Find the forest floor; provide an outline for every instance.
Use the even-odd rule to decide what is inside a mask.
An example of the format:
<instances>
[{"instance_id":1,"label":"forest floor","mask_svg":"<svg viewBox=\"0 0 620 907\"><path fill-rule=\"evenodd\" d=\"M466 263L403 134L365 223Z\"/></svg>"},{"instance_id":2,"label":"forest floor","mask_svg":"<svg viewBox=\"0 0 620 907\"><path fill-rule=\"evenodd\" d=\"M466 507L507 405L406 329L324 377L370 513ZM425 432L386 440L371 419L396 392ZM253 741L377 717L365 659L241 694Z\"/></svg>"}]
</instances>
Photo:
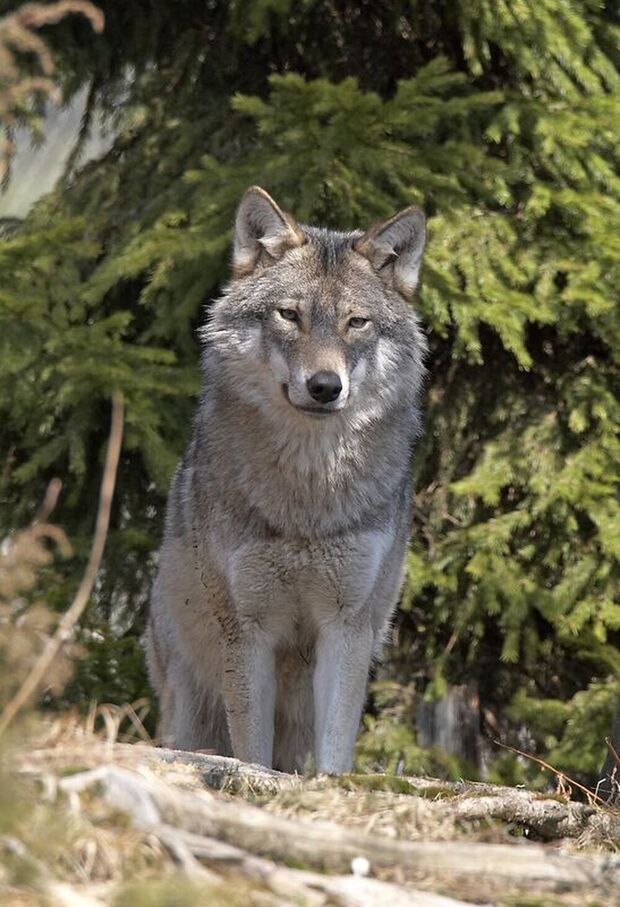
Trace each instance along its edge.
<instances>
[{"instance_id":1,"label":"forest floor","mask_svg":"<svg viewBox=\"0 0 620 907\"><path fill-rule=\"evenodd\" d=\"M620 809L570 801L562 795L470 782L449 783L432 778L353 774L336 778L290 776L216 756L162 750L145 743L119 743L113 733L105 739L74 721L59 721L29 736L29 743L14 748L0 786L0 903L17 907L35 905L69 907L189 907L202 904L212 907L285 907L461 907L464 903L505 907L609 907L620 904Z\"/></svg>"}]
</instances>

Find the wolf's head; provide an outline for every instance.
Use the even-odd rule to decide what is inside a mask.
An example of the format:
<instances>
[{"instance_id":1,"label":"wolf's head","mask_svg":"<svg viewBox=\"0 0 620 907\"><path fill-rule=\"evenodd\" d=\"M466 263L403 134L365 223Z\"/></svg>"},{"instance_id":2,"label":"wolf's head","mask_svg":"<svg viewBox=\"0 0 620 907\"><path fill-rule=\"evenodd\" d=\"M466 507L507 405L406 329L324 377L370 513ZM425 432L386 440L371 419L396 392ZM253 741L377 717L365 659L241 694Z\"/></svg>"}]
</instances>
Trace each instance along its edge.
<instances>
[{"instance_id":1,"label":"wolf's head","mask_svg":"<svg viewBox=\"0 0 620 907\"><path fill-rule=\"evenodd\" d=\"M237 397L268 414L273 420L294 419L308 425L345 418L361 426L399 404L406 408L414 404L423 372L424 340L410 302L417 285L425 239L425 219L422 210L411 207L363 232L343 233L300 225L257 186L246 191L236 214L233 253L233 281L212 307L203 334L208 380L216 382L229 398Z\"/></svg>"}]
</instances>

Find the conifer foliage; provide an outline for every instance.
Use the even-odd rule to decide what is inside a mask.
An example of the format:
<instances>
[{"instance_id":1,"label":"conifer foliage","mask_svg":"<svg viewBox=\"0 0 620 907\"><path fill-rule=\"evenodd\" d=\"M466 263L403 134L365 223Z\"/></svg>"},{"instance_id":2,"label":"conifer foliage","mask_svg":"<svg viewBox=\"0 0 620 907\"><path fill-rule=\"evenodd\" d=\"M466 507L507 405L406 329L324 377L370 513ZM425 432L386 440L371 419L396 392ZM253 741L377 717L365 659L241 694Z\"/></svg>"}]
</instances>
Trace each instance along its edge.
<instances>
[{"instance_id":1,"label":"conifer foliage","mask_svg":"<svg viewBox=\"0 0 620 907\"><path fill-rule=\"evenodd\" d=\"M23 521L50 476L64 475L68 492L57 514L79 551L89 528L111 393L120 388L127 402L127 428L115 521L93 623L93 659L75 693L123 689L138 694L133 641L139 632L170 472L188 434L198 379L195 330L225 277L234 204L248 184L260 183L302 221L357 228L414 202L429 214L429 252L417 303L431 338L426 433L418 458L415 528L396 646L386 672L431 693L466 679L478 685L483 711L507 741L526 724L533 742L563 768L587 774L602 760L604 730L618 692L620 513L619 495L620 321L617 304L620 212L618 175L619 31L612 8L597 0L457 0L453 3L256 0L246 3L101 2L107 25L100 37L75 17L48 31L65 95L89 84L89 111L103 107L118 133L112 149L101 159L75 171L0 243L0 483L2 534Z\"/></svg>"}]
</instances>

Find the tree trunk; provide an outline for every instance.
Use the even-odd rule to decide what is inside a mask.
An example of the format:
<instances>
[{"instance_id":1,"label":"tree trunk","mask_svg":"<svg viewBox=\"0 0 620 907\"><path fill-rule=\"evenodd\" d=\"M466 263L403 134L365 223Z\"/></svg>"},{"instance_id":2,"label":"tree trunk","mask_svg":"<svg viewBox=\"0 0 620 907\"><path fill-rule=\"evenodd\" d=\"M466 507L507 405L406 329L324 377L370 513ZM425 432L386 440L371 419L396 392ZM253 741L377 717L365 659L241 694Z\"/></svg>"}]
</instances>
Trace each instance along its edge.
<instances>
[{"instance_id":1,"label":"tree trunk","mask_svg":"<svg viewBox=\"0 0 620 907\"><path fill-rule=\"evenodd\" d=\"M465 762L479 773L482 766L482 752L480 726L479 695L476 685L472 683L465 685L451 686L446 696L432 701L422 701L417 709L416 718L419 744L424 748L437 747Z\"/></svg>"}]
</instances>

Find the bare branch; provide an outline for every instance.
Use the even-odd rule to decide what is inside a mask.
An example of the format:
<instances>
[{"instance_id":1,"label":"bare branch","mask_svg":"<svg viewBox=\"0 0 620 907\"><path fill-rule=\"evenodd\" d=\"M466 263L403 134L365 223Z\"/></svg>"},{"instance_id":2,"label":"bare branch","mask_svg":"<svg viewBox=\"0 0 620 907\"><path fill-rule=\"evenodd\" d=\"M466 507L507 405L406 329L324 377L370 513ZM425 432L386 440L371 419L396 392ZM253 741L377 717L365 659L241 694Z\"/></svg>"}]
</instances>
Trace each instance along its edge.
<instances>
[{"instance_id":1,"label":"bare branch","mask_svg":"<svg viewBox=\"0 0 620 907\"><path fill-rule=\"evenodd\" d=\"M591 790L539 757L532 755L510 745L494 740L493 742L502 748L512 752L535 763L545 770L554 774L561 785L567 785L571 788L575 787L585 793L588 798L601 805L606 805L605 800Z\"/></svg>"},{"instance_id":2,"label":"bare branch","mask_svg":"<svg viewBox=\"0 0 620 907\"><path fill-rule=\"evenodd\" d=\"M58 478L54 478L49 482L43 502L41 504L33 521L33 525L47 522L52 512L55 508L62 488L62 481Z\"/></svg>"},{"instance_id":3,"label":"bare branch","mask_svg":"<svg viewBox=\"0 0 620 907\"><path fill-rule=\"evenodd\" d=\"M54 634L48 641L24 682L13 698L7 704L0 717L0 737L19 712L35 693L49 668L62 646L71 638L76 624L83 612L89 600L99 568L107 536L109 521L123 434L124 406L122 395L118 392L113 399L111 427L104 469L94 538L88 563L83 577L72 604L62 617Z\"/></svg>"},{"instance_id":4,"label":"bare branch","mask_svg":"<svg viewBox=\"0 0 620 907\"><path fill-rule=\"evenodd\" d=\"M26 3L14 12L0 19L0 118L2 134L0 138L0 183L5 184L8 178L11 160L15 150L10 134L24 117L23 103L34 93L38 93L57 103L60 99L60 92L49 77L55 72L54 61L45 41L31 30L56 23L69 14L78 14L84 16L96 32L102 32L104 24L104 15L90 0L60 0L49 4L37 3ZM33 54L44 77L21 77L17 56L21 53ZM38 121L31 113L29 118Z\"/></svg>"}]
</instances>

